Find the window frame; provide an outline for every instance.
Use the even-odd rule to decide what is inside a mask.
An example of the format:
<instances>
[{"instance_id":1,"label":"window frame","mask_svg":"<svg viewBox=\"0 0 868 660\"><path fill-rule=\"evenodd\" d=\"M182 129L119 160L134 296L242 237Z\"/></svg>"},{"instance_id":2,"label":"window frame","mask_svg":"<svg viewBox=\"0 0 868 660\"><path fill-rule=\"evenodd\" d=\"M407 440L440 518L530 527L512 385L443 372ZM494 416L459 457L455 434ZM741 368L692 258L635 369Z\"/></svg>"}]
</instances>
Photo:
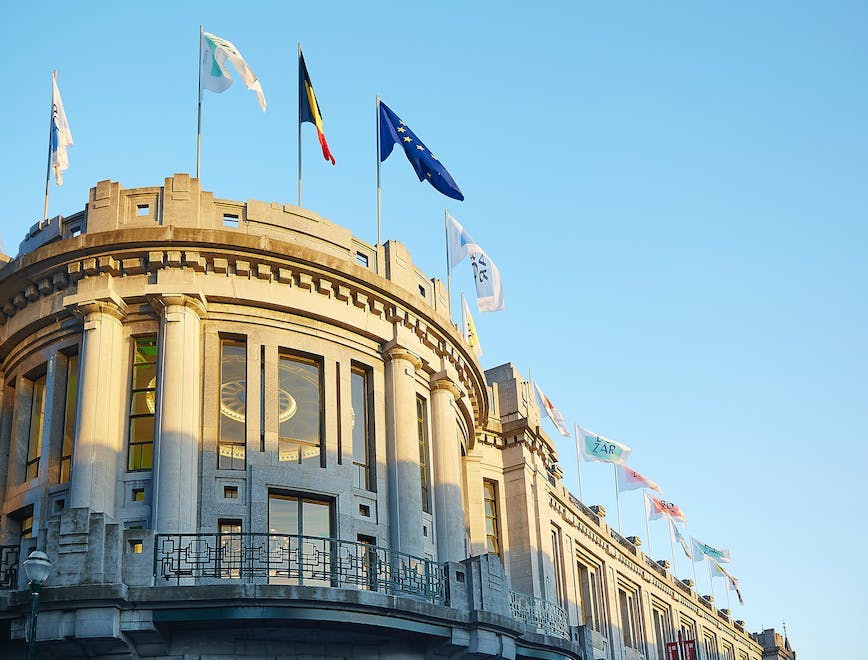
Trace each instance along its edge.
<instances>
[{"instance_id":1,"label":"window frame","mask_svg":"<svg viewBox=\"0 0 868 660\"><path fill-rule=\"evenodd\" d=\"M247 438L249 407L247 397L249 390L249 370L248 346L246 337L220 337L217 406L218 423L217 428L217 470L246 470L247 460ZM227 356L226 349L231 347L240 349L244 359L243 368L243 382L245 397L243 408L243 421L227 419L242 424L241 440L228 440L223 438L226 428L224 418L222 398L224 387L232 382L225 379L226 360ZM228 450L228 455L224 455L224 450Z\"/></svg>"},{"instance_id":2,"label":"window frame","mask_svg":"<svg viewBox=\"0 0 868 660\"><path fill-rule=\"evenodd\" d=\"M352 460L354 468L354 486L370 492L376 492L376 459L374 407L373 369L366 365L353 361L350 370L351 390L350 405L354 422L351 432L352 448ZM364 452L364 463L358 463L356 451L357 447L355 431L359 424L358 416L353 405L355 400L355 384L360 376L363 390L364 407L361 426L364 434L362 440Z\"/></svg>"},{"instance_id":3,"label":"window frame","mask_svg":"<svg viewBox=\"0 0 868 660\"><path fill-rule=\"evenodd\" d=\"M417 429L419 449L420 479L423 513L431 515L431 485L429 453L429 446L428 400L420 394L416 393L416 407Z\"/></svg>"},{"instance_id":4,"label":"window frame","mask_svg":"<svg viewBox=\"0 0 868 660\"><path fill-rule=\"evenodd\" d=\"M129 400L127 422L127 472L139 472L148 471L153 469L156 432L156 406L158 398L159 380L159 338L157 333L131 337L132 343L132 352L130 362L130 375ZM151 418L151 436L149 441L138 441L135 437L134 431L136 420ZM154 387L136 387L136 373L139 368L143 369L153 365L154 373ZM148 393L153 393L154 411L149 413L135 413L134 408L138 395L147 397ZM151 342L154 348L154 357L153 362L146 361L136 362L140 344L145 346L147 342ZM150 462L143 460L144 449L150 446Z\"/></svg>"},{"instance_id":5,"label":"window frame","mask_svg":"<svg viewBox=\"0 0 868 660\"><path fill-rule=\"evenodd\" d=\"M322 356L280 348L278 352L278 361L277 365L278 377L278 398L280 394L280 384L281 362L285 360L291 362L315 367L317 371L318 423L318 436L316 444L295 438L282 438L279 418L277 427L278 463L305 465L315 461L306 461L301 448L317 446L319 467L326 468L326 411L325 388L325 361ZM281 461L281 447L295 443L298 448L298 454L297 461ZM279 399L277 404L279 417Z\"/></svg>"}]
</instances>

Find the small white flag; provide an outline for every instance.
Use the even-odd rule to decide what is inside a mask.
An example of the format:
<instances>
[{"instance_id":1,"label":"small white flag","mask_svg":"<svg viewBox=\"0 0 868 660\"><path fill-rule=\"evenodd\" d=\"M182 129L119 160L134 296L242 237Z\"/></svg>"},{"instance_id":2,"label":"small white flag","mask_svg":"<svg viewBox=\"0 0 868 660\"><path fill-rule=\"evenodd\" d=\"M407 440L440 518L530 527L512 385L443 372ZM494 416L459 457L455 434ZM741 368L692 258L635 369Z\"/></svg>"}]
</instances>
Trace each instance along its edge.
<instances>
[{"instance_id":1,"label":"small white flag","mask_svg":"<svg viewBox=\"0 0 868 660\"><path fill-rule=\"evenodd\" d=\"M202 35L200 58L201 73L200 78L200 88L219 93L225 91L232 83L232 79L225 66L227 58L231 62L248 89L256 92L259 104L264 113L266 109L266 102L260 82L235 46L230 42L205 31Z\"/></svg>"},{"instance_id":2,"label":"small white flag","mask_svg":"<svg viewBox=\"0 0 868 660\"><path fill-rule=\"evenodd\" d=\"M542 391L538 385L534 382L534 386L540 402L549 418L556 427L558 431L562 436L569 437L570 433L567 429L564 417L551 401Z\"/></svg>"},{"instance_id":3,"label":"small white flag","mask_svg":"<svg viewBox=\"0 0 868 660\"><path fill-rule=\"evenodd\" d=\"M466 231L461 224L456 221L449 213L446 214L447 224L447 237L449 252L449 265L452 269L468 255L468 245L477 245L475 241Z\"/></svg>"},{"instance_id":4,"label":"small white flag","mask_svg":"<svg viewBox=\"0 0 868 660\"><path fill-rule=\"evenodd\" d=\"M466 301L462 294L461 301L462 305L463 327L464 335L467 342L478 359L483 355L476 328Z\"/></svg>"},{"instance_id":5,"label":"small white flag","mask_svg":"<svg viewBox=\"0 0 868 660\"><path fill-rule=\"evenodd\" d=\"M501 276L497 267L487 254L477 245L468 245L468 251L473 269L477 295L477 304L479 311L484 312L500 311L504 309L504 301Z\"/></svg>"},{"instance_id":6,"label":"small white flag","mask_svg":"<svg viewBox=\"0 0 868 660\"><path fill-rule=\"evenodd\" d=\"M51 161L54 171L57 185L61 186L63 182L63 173L69 166L67 152L67 148L74 144L69 125L66 117L57 83L56 71L52 78L53 91L52 96L51 141Z\"/></svg>"}]
</instances>

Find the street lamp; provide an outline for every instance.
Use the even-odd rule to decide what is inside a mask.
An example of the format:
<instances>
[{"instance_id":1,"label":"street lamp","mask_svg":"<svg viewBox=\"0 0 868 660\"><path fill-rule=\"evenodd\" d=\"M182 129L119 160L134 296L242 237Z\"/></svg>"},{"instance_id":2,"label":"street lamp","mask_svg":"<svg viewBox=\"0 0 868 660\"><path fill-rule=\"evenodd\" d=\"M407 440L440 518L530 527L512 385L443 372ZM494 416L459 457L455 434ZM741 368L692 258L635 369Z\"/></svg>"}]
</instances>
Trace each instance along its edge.
<instances>
[{"instance_id":1,"label":"street lamp","mask_svg":"<svg viewBox=\"0 0 868 660\"><path fill-rule=\"evenodd\" d=\"M37 619L39 607L39 596L43 585L51 571L52 565L45 553L35 549L23 563L24 570L31 590L31 615L29 629L28 660L36 660L36 639Z\"/></svg>"}]
</instances>

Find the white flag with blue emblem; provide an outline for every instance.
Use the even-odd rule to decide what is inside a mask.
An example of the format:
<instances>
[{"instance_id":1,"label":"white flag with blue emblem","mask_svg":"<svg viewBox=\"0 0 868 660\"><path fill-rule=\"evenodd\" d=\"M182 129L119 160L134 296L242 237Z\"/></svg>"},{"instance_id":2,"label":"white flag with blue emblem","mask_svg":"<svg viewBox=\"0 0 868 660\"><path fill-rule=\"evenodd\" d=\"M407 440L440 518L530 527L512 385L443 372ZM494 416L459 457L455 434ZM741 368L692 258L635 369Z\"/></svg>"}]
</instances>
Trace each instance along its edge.
<instances>
[{"instance_id":1,"label":"white flag with blue emblem","mask_svg":"<svg viewBox=\"0 0 868 660\"><path fill-rule=\"evenodd\" d=\"M51 150L50 159L55 175L57 186L63 185L63 172L69 167L67 152L67 148L74 144L69 125L66 117L57 83L56 71L52 79L53 88L52 97L52 111L50 145Z\"/></svg>"}]
</instances>

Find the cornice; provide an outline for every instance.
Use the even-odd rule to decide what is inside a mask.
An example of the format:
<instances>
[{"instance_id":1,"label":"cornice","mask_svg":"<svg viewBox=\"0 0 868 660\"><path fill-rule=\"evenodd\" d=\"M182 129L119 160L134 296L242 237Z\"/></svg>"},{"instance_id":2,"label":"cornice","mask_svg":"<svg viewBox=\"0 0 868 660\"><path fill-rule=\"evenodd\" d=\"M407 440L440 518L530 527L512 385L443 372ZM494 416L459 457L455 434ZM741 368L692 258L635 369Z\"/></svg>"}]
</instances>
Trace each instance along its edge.
<instances>
[{"instance_id":1,"label":"cornice","mask_svg":"<svg viewBox=\"0 0 868 660\"><path fill-rule=\"evenodd\" d=\"M270 283L277 288L271 302L281 300L279 288L290 287L345 303L390 323L408 328L427 347L454 367L460 388L467 394L477 427L483 425L488 413L485 376L460 334L448 321L433 310L418 306L412 295L391 281L350 261L303 246L263 236L251 236L235 232L207 229L167 227L129 228L80 236L45 245L19 258L18 267L0 282L0 325L35 301L59 292L74 294L81 280L97 277L121 278L140 275L155 276L159 271L177 269L191 271L198 279L195 290L171 292L179 295L198 296L203 289L207 296L207 277L233 277ZM239 304L261 305L263 301L238 299Z\"/></svg>"}]
</instances>

